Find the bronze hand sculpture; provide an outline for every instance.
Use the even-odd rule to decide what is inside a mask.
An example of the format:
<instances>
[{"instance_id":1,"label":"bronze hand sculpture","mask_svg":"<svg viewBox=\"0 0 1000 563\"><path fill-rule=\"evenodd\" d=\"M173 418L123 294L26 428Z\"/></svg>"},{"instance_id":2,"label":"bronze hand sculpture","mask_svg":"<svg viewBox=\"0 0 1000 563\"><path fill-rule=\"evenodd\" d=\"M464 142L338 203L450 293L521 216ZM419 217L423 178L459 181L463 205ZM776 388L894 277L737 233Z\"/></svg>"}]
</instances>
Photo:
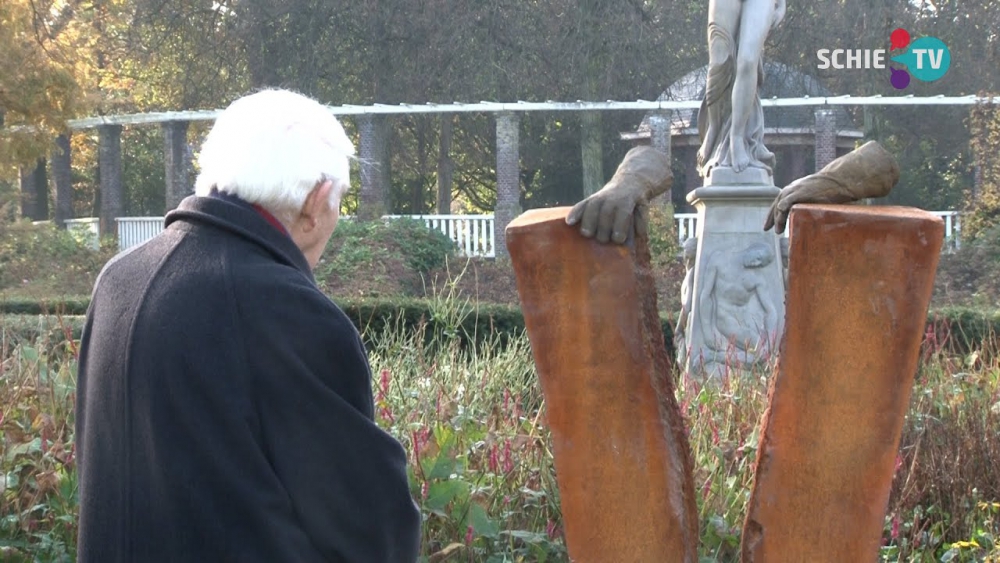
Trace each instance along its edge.
<instances>
[{"instance_id":1,"label":"bronze hand sculpture","mask_svg":"<svg viewBox=\"0 0 1000 563\"><path fill-rule=\"evenodd\" d=\"M629 151L611 179L603 188L575 205L566 218L567 225L580 224L580 233L586 237L595 237L601 243L612 241L621 245L634 234L645 236L648 230L648 202L671 188L673 179L669 157L649 146L639 146Z\"/></svg>"},{"instance_id":2,"label":"bronze hand sculpture","mask_svg":"<svg viewBox=\"0 0 1000 563\"><path fill-rule=\"evenodd\" d=\"M634 234L646 235L648 227L648 201L669 190L673 180L668 157L649 146L634 147L628 152L612 178L602 189L575 205L567 216L566 222L570 225L580 224L580 233L586 237L595 237L601 242L623 243ZM847 203L869 198L886 196L899 180L900 170L895 158L876 141L870 141L853 151L834 160L818 172L799 179L783 188L771 206L764 230L774 229L777 234L783 234L791 206L802 203Z\"/></svg>"},{"instance_id":3,"label":"bronze hand sculpture","mask_svg":"<svg viewBox=\"0 0 1000 563\"><path fill-rule=\"evenodd\" d=\"M803 203L829 203L833 204L854 202L867 198L886 196L899 180L900 170L895 158L875 141L870 141L853 151L834 160L817 173L800 178L782 189L772 205L764 227L765 232L774 227L777 234L783 234L790 209L793 205Z\"/></svg>"}]
</instances>

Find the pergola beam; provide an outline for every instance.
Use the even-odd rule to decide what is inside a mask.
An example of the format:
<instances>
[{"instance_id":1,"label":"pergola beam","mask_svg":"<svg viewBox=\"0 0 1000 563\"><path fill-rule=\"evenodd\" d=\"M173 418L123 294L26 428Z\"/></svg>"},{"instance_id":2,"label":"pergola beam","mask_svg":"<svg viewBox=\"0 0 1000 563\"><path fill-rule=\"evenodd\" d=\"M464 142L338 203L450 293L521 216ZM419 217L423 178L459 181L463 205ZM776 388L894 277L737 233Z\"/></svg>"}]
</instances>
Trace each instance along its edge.
<instances>
[{"instance_id":1,"label":"pergola beam","mask_svg":"<svg viewBox=\"0 0 1000 563\"><path fill-rule=\"evenodd\" d=\"M702 100L662 100L652 101L638 100L629 102L621 101L587 102L583 101L569 102L490 102L439 104L355 105L327 106L333 115L468 113L505 113L509 112L627 110L637 111L699 109ZM782 98L761 99L763 107L854 106L864 105L883 106L964 105L974 105L978 103L993 103L993 99L971 95L967 96L853 96L841 96ZM193 111L164 112L98 116L69 121L70 129L86 129L104 125L132 125L180 121L208 121L216 119L222 110L197 110Z\"/></svg>"}]
</instances>

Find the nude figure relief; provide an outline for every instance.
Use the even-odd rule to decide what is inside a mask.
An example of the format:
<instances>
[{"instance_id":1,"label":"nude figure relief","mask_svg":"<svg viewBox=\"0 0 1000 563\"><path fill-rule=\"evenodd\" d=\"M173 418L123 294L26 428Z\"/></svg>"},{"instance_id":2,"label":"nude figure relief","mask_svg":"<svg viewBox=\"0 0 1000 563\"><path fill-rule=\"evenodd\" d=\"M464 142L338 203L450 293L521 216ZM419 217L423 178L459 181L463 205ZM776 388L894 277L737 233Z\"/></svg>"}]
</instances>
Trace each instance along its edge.
<instances>
[{"instance_id":1,"label":"nude figure relief","mask_svg":"<svg viewBox=\"0 0 1000 563\"><path fill-rule=\"evenodd\" d=\"M776 259L774 246L762 242L754 242L741 249L719 249L710 254L704 270L704 283L698 290L696 314L704 348L697 351L692 350L694 364L699 364L710 374L730 364L753 365L767 360L770 356L772 340L776 340L779 330L779 316L778 307L768 289L770 282L766 269Z\"/></svg>"},{"instance_id":2,"label":"nude figure relief","mask_svg":"<svg viewBox=\"0 0 1000 563\"><path fill-rule=\"evenodd\" d=\"M673 339L677 364L683 368L686 363L691 344L687 331L693 299L694 276L697 252L697 237L690 237L683 242L681 255L685 269L685 276L681 286L681 310L674 328Z\"/></svg>"}]
</instances>

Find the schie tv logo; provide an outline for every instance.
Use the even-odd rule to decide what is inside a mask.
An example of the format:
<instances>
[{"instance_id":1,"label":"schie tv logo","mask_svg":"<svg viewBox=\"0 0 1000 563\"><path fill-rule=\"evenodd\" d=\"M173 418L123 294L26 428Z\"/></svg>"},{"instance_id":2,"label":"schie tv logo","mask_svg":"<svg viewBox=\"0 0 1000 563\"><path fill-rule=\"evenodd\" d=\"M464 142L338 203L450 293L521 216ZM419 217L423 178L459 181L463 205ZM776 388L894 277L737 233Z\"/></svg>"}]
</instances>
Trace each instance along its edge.
<instances>
[{"instance_id":1,"label":"schie tv logo","mask_svg":"<svg viewBox=\"0 0 1000 563\"><path fill-rule=\"evenodd\" d=\"M889 82L896 90L903 90L909 85L912 77L924 82L932 82L940 79L948 72L951 60L950 51L944 42L934 37L922 37L912 41L909 32L900 28L893 31L890 36L891 49L821 49L817 51L818 69L871 69L890 70ZM902 65L906 69L889 66L888 62ZM893 55L897 51L903 52Z\"/></svg>"}]
</instances>

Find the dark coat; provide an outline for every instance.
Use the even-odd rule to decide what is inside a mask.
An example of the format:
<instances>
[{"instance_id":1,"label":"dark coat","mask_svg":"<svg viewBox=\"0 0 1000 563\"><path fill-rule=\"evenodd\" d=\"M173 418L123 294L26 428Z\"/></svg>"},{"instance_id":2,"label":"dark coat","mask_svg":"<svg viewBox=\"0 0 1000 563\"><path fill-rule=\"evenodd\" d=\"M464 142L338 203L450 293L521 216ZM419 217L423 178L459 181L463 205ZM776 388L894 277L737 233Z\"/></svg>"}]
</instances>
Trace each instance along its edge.
<instances>
[{"instance_id":1,"label":"dark coat","mask_svg":"<svg viewBox=\"0 0 1000 563\"><path fill-rule=\"evenodd\" d=\"M96 283L82 339L79 367L76 430L80 509L78 559L81 563L152 562L414 562L418 555L421 517L408 488L405 452L399 443L375 424L370 368L360 336L346 315L317 288L305 258L291 239L244 202L192 195L166 217L165 231L145 244L121 254L105 266Z\"/></svg>"}]
</instances>

